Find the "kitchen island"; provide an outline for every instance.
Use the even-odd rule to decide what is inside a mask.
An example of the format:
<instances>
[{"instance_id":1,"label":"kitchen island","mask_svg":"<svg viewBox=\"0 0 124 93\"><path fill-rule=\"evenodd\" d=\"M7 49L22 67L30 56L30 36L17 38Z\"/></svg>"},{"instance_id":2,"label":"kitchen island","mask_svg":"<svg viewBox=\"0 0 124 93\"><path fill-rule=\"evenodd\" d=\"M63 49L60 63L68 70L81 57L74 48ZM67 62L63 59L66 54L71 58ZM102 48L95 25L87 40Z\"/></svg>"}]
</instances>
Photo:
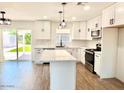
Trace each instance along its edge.
<instances>
[{"instance_id":1,"label":"kitchen island","mask_svg":"<svg viewBox=\"0 0 124 93\"><path fill-rule=\"evenodd\" d=\"M50 89L55 90L74 90L76 87L76 58L75 58L71 55L65 50L44 50L41 56L42 61L48 62L49 60L50 64Z\"/></svg>"}]
</instances>

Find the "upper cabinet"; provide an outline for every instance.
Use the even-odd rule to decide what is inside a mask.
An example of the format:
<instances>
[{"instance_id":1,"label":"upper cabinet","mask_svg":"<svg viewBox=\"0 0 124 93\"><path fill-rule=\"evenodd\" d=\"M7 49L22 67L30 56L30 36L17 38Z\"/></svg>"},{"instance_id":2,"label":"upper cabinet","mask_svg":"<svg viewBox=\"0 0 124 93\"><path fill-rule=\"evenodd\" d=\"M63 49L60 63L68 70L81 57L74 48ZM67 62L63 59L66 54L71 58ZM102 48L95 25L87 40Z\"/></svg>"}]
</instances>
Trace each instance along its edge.
<instances>
[{"instance_id":1,"label":"upper cabinet","mask_svg":"<svg viewBox=\"0 0 124 93\"><path fill-rule=\"evenodd\" d=\"M102 16L102 27L106 27L111 26L115 24L115 5L113 5L109 7L104 10L103 9Z\"/></svg>"},{"instance_id":2,"label":"upper cabinet","mask_svg":"<svg viewBox=\"0 0 124 93\"><path fill-rule=\"evenodd\" d=\"M102 17L100 16L98 16L90 20L88 20L87 25L87 40L92 40L91 33L93 31L100 30L101 32L102 22Z\"/></svg>"},{"instance_id":3,"label":"upper cabinet","mask_svg":"<svg viewBox=\"0 0 124 93\"><path fill-rule=\"evenodd\" d=\"M120 3L116 3L113 5L112 5L104 10L103 9L102 16L102 27L115 27L124 26L124 3L122 2Z\"/></svg>"},{"instance_id":4,"label":"upper cabinet","mask_svg":"<svg viewBox=\"0 0 124 93\"><path fill-rule=\"evenodd\" d=\"M72 40L86 40L86 22L73 22L72 31Z\"/></svg>"},{"instance_id":5,"label":"upper cabinet","mask_svg":"<svg viewBox=\"0 0 124 93\"><path fill-rule=\"evenodd\" d=\"M91 34L92 24L92 20L90 20L87 22L87 26L86 35L86 39L88 40L92 40Z\"/></svg>"},{"instance_id":6,"label":"upper cabinet","mask_svg":"<svg viewBox=\"0 0 124 93\"><path fill-rule=\"evenodd\" d=\"M34 34L35 36L34 35L35 39L48 39L49 40L51 36L50 33L51 35L50 29L51 31L50 26L50 22L48 21L36 21L35 24L35 30L34 28L35 32Z\"/></svg>"},{"instance_id":7,"label":"upper cabinet","mask_svg":"<svg viewBox=\"0 0 124 93\"><path fill-rule=\"evenodd\" d=\"M117 3L115 6L115 18L116 20L115 21L116 25L122 25L123 24L124 26L124 3L122 1L121 3Z\"/></svg>"},{"instance_id":8,"label":"upper cabinet","mask_svg":"<svg viewBox=\"0 0 124 93\"><path fill-rule=\"evenodd\" d=\"M101 30L102 24L102 17L100 16L98 16L93 19L92 20L93 24L92 22L92 30Z\"/></svg>"}]
</instances>

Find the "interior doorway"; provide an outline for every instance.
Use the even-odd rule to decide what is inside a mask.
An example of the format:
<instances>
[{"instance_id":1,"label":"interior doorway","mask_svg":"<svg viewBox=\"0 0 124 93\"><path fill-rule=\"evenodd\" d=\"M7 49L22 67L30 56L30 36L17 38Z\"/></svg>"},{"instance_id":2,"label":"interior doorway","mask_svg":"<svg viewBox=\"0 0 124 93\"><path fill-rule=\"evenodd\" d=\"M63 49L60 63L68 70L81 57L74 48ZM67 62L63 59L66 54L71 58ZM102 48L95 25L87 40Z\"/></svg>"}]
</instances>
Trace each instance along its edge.
<instances>
[{"instance_id":1,"label":"interior doorway","mask_svg":"<svg viewBox=\"0 0 124 93\"><path fill-rule=\"evenodd\" d=\"M5 61L9 60L10 61L15 61L13 60L18 61L16 60L21 61L31 61L31 30L24 30L8 29L3 29L3 47L4 59Z\"/></svg>"}]
</instances>

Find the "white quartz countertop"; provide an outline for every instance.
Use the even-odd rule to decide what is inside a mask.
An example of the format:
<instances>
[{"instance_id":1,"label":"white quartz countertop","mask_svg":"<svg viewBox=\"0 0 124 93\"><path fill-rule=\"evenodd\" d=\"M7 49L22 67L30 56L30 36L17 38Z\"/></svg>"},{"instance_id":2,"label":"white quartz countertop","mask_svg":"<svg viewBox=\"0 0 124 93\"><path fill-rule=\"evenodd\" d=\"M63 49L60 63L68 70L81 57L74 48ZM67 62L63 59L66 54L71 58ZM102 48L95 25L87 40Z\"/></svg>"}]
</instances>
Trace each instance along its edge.
<instances>
[{"instance_id":1,"label":"white quartz countertop","mask_svg":"<svg viewBox=\"0 0 124 93\"><path fill-rule=\"evenodd\" d=\"M44 50L42 53L41 57L41 61L48 62L55 62L53 61L61 62L65 61L70 62L75 61L76 63L76 58L75 58L71 55L65 50Z\"/></svg>"},{"instance_id":2,"label":"white quartz countertop","mask_svg":"<svg viewBox=\"0 0 124 93\"><path fill-rule=\"evenodd\" d=\"M43 48L56 48L52 46L35 46L34 48L36 49Z\"/></svg>"},{"instance_id":3,"label":"white quartz countertop","mask_svg":"<svg viewBox=\"0 0 124 93\"><path fill-rule=\"evenodd\" d=\"M80 46L66 46L66 48L81 48L86 49L86 47Z\"/></svg>"},{"instance_id":4,"label":"white quartz countertop","mask_svg":"<svg viewBox=\"0 0 124 93\"><path fill-rule=\"evenodd\" d=\"M102 54L102 52L100 51L95 51L95 54Z\"/></svg>"}]
</instances>

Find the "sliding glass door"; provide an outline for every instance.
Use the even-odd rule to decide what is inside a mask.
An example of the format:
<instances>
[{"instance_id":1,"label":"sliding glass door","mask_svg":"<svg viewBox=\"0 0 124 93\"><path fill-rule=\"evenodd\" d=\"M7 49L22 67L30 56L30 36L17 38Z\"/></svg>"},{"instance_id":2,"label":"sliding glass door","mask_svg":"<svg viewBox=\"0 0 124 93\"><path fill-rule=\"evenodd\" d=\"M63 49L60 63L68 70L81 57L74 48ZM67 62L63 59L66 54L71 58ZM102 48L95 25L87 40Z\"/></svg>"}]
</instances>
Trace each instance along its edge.
<instances>
[{"instance_id":1,"label":"sliding glass door","mask_svg":"<svg viewBox=\"0 0 124 93\"><path fill-rule=\"evenodd\" d=\"M7 60L17 60L17 51L16 53L17 48L16 44L17 42L16 33L16 29L2 29L3 33L3 47L4 59Z\"/></svg>"},{"instance_id":2,"label":"sliding glass door","mask_svg":"<svg viewBox=\"0 0 124 93\"><path fill-rule=\"evenodd\" d=\"M18 60L31 60L31 31L29 30L18 30Z\"/></svg>"},{"instance_id":3,"label":"sliding glass door","mask_svg":"<svg viewBox=\"0 0 124 93\"><path fill-rule=\"evenodd\" d=\"M16 60L24 60L22 61L27 60L31 60L31 31L29 30L24 30L8 29L3 29L3 46L4 56L4 60L13 60L11 61Z\"/></svg>"}]
</instances>

